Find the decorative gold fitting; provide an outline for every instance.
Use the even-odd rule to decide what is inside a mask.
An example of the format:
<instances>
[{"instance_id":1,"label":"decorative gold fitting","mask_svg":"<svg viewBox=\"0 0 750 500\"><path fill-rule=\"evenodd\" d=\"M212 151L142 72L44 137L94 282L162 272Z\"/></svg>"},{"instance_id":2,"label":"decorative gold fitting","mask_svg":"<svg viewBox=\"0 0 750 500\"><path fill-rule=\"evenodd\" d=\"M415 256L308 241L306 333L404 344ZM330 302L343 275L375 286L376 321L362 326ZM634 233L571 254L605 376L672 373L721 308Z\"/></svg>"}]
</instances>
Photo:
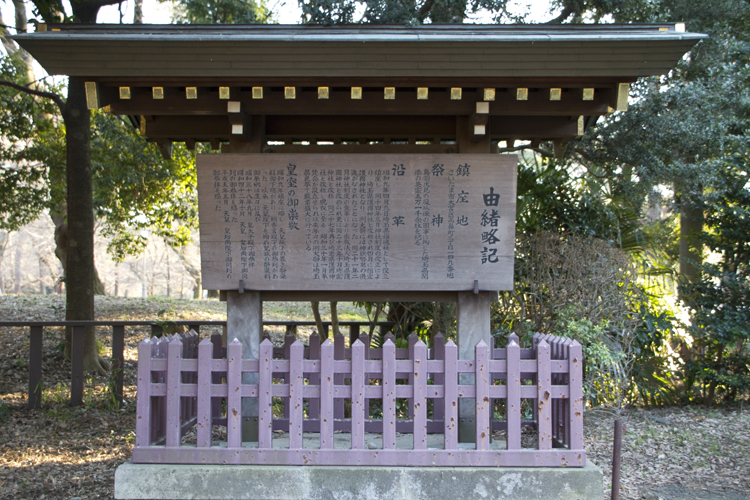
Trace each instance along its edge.
<instances>
[{"instance_id":1,"label":"decorative gold fitting","mask_svg":"<svg viewBox=\"0 0 750 500\"><path fill-rule=\"evenodd\" d=\"M417 99L422 100L427 100L429 95L429 88L425 87L419 87L417 90Z\"/></svg>"},{"instance_id":2,"label":"decorative gold fitting","mask_svg":"<svg viewBox=\"0 0 750 500\"><path fill-rule=\"evenodd\" d=\"M351 87L351 99L362 99L362 87Z\"/></svg>"},{"instance_id":3,"label":"decorative gold fitting","mask_svg":"<svg viewBox=\"0 0 750 500\"><path fill-rule=\"evenodd\" d=\"M85 82L85 88L87 104L87 109L98 109L99 107L98 84L95 82Z\"/></svg>"},{"instance_id":4,"label":"decorative gold fitting","mask_svg":"<svg viewBox=\"0 0 750 500\"><path fill-rule=\"evenodd\" d=\"M594 96L595 90L594 88L584 88L583 91L583 100L586 101L592 101L594 100Z\"/></svg>"},{"instance_id":5,"label":"decorative gold fitting","mask_svg":"<svg viewBox=\"0 0 750 500\"><path fill-rule=\"evenodd\" d=\"M550 101L560 101L561 99L561 88L552 88L550 89L550 93L549 95Z\"/></svg>"},{"instance_id":6,"label":"decorative gold fitting","mask_svg":"<svg viewBox=\"0 0 750 500\"><path fill-rule=\"evenodd\" d=\"M329 99L330 96L330 92L329 87L318 87L318 99Z\"/></svg>"},{"instance_id":7,"label":"decorative gold fitting","mask_svg":"<svg viewBox=\"0 0 750 500\"><path fill-rule=\"evenodd\" d=\"M495 93L495 88L485 88L484 91L484 101L494 101L496 92Z\"/></svg>"},{"instance_id":8,"label":"decorative gold fitting","mask_svg":"<svg viewBox=\"0 0 750 500\"><path fill-rule=\"evenodd\" d=\"M528 88L517 88L516 96L516 100L523 101L529 100L528 99Z\"/></svg>"},{"instance_id":9,"label":"decorative gold fitting","mask_svg":"<svg viewBox=\"0 0 750 500\"><path fill-rule=\"evenodd\" d=\"M385 87L384 90L384 99L389 100L394 100L395 98L395 94L396 90L395 87Z\"/></svg>"},{"instance_id":10,"label":"decorative gold fitting","mask_svg":"<svg viewBox=\"0 0 750 500\"><path fill-rule=\"evenodd\" d=\"M284 92L285 99L296 99L296 87L285 87Z\"/></svg>"},{"instance_id":11,"label":"decorative gold fitting","mask_svg":"<svg viewBox=\"0 0 750 500\"><path fill-rule=\"evenodd\" d=\"M186 87L186 98L189 99L197 99L198 96L197 87Z\"/></svg>"},{"instance_id":12,"label":"decorative gold fitting","mask_svg":"<svg viewBox=\"0 0 750 500\"><path fill-rule=\"evenodd\" d=\"M453 87L455 88L451 88L450 96L451 100L461 100L462 98L462 88L457 88Z\"/></svg>"},{"instance_id":13,"label":"decorative gold fitting","mask_svg":"<svg viewBox=\"0 0 750 500\"><path fill-rule=\"evenodd\" d=\"M152 95L153 99L164 99L164 91L163 87L153 87L152 90Z\"/></svg>"},{"instance_id":14,"label":"decorative gold fitting","mask_svg":"<svg viewBox=\"0 0 750 500\"><path fill-rule=\"evenodd\" d=\"M219 98L223 100L227 100L230 99L230 88L228 87L219 87Z\"/></svg>"},{"instance_id":15,"label":"decorative gold fitting","mask_svg":"<svg viewBox=\"0 0 750 500\"><path fill-rule=\"evenodd\" d=\"M263 87L252 87L252 98L255 99L263 99ZM285 88L285 98L287 94L287 88ZM290 88L292 89L292 93L294 96L294 88Z\"/></svg>"},{"instance_id":16,"label":"decorative gold fitting","mask_svg":"<svg viewBox=\"0 0 750 500\"><path fill-rule=\"evenodd\" d=\"M630 87L629 83L620 83L618 86L616 106L616 111L626 111L628 108L629 86Z\"/></svg>"},{"instance_id":17,"label":"decorative gold fitting","mask_svg":"<svg viewBox=\"0 0 750 500\"><path fill-rule=\"evenodd\" d=\"M131 92L130 87L120 87L119 89L119 93L120 99L131 99Z\"/></svg>"}]
</instances>

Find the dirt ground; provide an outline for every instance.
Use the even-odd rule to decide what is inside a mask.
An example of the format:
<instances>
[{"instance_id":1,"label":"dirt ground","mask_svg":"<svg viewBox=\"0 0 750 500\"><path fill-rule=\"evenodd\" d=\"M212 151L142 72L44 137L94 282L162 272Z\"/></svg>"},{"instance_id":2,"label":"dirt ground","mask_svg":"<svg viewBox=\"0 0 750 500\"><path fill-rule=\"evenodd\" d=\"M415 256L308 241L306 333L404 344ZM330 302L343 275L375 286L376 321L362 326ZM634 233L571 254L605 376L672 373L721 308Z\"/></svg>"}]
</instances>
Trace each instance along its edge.
<instances>
[{"instance_id":1,"label":"dirt ground","mask_svg":"<svg viewBox=\"0 0 750 500\"><path fill-rule=\"evenodd\" d=\"M0 328L0 499L112 499L115 468L130 458L134 440L136 344L147 334L147 329L126 329L125 403L121 409L113 408L105 376L87 379L83 406L75 409L67 406L70 365L61 355L62 331L45 331L43 375L44 382L43 409L26 410L28 350L28 330ZM621 499L672 500L694 498L704 500L750 500L750 412L741 407L725 408L685 407L629 411L625 416ZM166 308L169 319L224 319L224 304L214 301L164 301L103 297L97 301L98 319L153 319ZM613 426L613 416L607 412L591 410L584 415L587 457L604 471L605 498L609 498ZM62 303L59 297L0 296L0 317L4 320L61 320ZM305 312L291 304L282 304L265 312L269 319L302 319ZM108 357L111 338L105 329L101 331L103 356ZM359 320L356 310L346 310L347 319Z\"/></svg>"}]
</instances>

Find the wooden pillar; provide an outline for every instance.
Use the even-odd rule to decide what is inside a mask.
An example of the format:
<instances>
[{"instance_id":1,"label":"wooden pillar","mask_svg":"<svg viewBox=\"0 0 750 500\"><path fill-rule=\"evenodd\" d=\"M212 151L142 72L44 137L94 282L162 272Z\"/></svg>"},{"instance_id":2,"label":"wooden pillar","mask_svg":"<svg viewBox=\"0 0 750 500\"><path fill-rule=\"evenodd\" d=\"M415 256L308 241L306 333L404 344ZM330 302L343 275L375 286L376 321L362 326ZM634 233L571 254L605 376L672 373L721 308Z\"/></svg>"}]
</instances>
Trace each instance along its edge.
<instances>
[{"instance_id":1,"label":"wooden pillar","mask_svg":"<svg viewBox=\"0 0 750 500\"><path fill-rule=\"evenodd\" d=\"M242 346L242 353L243 359L259 359L260 343L262 335L262 304L259 291L245 291L241 294L237 291L227 291L227 340L229 344L235 339L239 340ZM258 400L254 398L242 399L242 441L258 441ZM243 374L242 384L258 384L258 374Z\"/></svg>"},{"instance_id":2,"label":"wooden pillar","mask_svg":"<svg viewBox=\"0 0 750 500\"><path fill-rule=\"evenodd\" d=\"M457 315L458 358L462 360L474 360L475 346L482 340L490 347L494 346L493 340L490 329L490 292L480 291L479 293L463 292L458 292ZM460 399L459 404L459 442L475 442L475 399ZM474 384L474 375L468 373L459 375L459 384Z\"/></svg>"},{"instance_id":3,"label":"wooden pillar","mask_svg":"<svg viewBox=\"0 0 750 500\"><path fill-rule=\"evenodd\" d=\"M482 339L490 348L494 345L490 330L490 299L489 292L458 292L457 321L458 359L474 359L474 350L477 343ZM489 154L491 150L489 129L481 139L473 134L473 129L469 116L456 116L456 139L459 153L483 154ZM459 442L475 442L476 407L474 399L460 399L459 404ZM474 374L460 374L459 379L459 384L474 384Z\"/></svg>"}]
</instances>

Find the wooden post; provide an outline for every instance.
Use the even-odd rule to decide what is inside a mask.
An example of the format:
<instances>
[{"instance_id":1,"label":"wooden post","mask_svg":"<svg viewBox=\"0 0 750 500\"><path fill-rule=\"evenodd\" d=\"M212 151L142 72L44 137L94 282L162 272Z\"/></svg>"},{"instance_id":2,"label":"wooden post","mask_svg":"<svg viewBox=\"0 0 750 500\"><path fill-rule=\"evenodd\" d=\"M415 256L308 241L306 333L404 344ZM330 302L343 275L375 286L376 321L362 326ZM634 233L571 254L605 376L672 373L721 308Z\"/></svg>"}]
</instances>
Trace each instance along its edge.
<instances>
[{"instance_id":1,"label":"wooden post","mask_svg":"<svg viewBox=\"0 0 750 500\"><path fill-rule=\"evenodd\" d=\"M180 445L181 431L181 417L180 413L181 401L180 392L182 383L181 374L182 343L178 335L175 336L168 346L167 363L167 392L166 411L167 415L166 442L166 447L175 447Z\"/></svg>"},{"instance_id":2,"label":"wooden post","mask_svg":"<svg viewBox=\"0 0 750 500\"><path fill-rule=\"evenodd\" d=\"M237 415L237 408L241 407L242 377L241 378L242 362L242 346L238 339L235 339L227 345L227 389L228 393L227 400L227 448L240 448L242 440L241 415Z\"/></svg>"},{"instance_id":3,"label":"wooden post","mask_svg":"<svg viewBox=\"0 0 750 500\"><path fill-rule=\"evenodd\" d=\"M138 351L137 382L137 392L138 396L136 404L136 432L135 443L136 447L145 447L150 445L152 439L151 434L152 425L151 421L152 415L151 381L152 377L151 370L151 361L153 350L153 345L148 337L139 344Z\"/></svg>"},{"instance_id":4,"label":"wooden post","mask_svg":"<svg viewBox=\"0 0 750 500\"><path fill-rule=\"evenodd\" d=\"M460 360L474 360L474 347L482 340L489 346L495 346L490 331L490 301L489 292L480 291L476 294L472 292L458 292L457 320L458 354ZM466 398L459 401L459 442L475 442L476 433L475 424L475 400ZM459 385L474 385L474 375L466 373L459 376Z\"/></svg>"},{"instance_id":5,"label":"wooden post","mask_svg":"<svg viewBox=\"0 0 750 500\"><path fill-rule=\"evenodd\" d=\"M85 327L79 326L73 326L72 331L71 362L71 393L70 406L78 406L82 405L83 388L84 380L83 366L84 360Z\"/></svg>"},{"instance_id":6,"label":"wooden post","mask_svg":"<svg viewBox=\"0 0 750 500\"><path fill-rule=\"evenodd\" d=\"M229 343L236 339L242 344L242 355L244 359L259 359L259 349L262 333L262 304L259 291L245 291L241 294L237 291L227 291L227 339ZM258 400L254 398L244 398L242 402L242 441L258 441ZM245 373L242 379L242 384L258 384L258 374Z\"/></svg>"},{"instance_id":7,"label":"wooden post","mask_svg":"<svg viewBox=\"0 0 750 500\"><path fill-rule=\"evenodd\" d=\"M258 445L259 449L268 449L272 448L272 422L273 418L272 397L272 382L273 344L266 338L260 345L258 387L259 416Z\"/></svg>"},{"instance_id":8,"label":"wooden post","mask_svg":"<svg viewBox=\"0 0 750 500\"><path fill-rule=\"evenodd\" d=\"M212 413L211 384L212 374L211 370L212 352L213 347L210 338L206 338L198 345L197 414L196 427L197 438L196 442L198 447L210 447L211 443L213 418Z\"/></svg>"},{"instance_id":9,"label":"wooden post","mask_svg":"<svg viewBox=\"0 0 750 500\"><path fill-rule=\"evenodd\" d=\"M43 326L30 326L30 333L29 362L29 376L28 409L41 408L42 382Z\"/></svg>"},{"instance_id":10,"label":"wooden post","mask_svg":"<svg viewBox=\"0 0 750 500\"><path fill-rule=\"evenodd\" d=\"M389 337L383 345L382 352L382 358L383 396L382 400L383 420L383 449L396 449L396 366L395 345Z\"/></svg>"},{"instance_id":11,"label":"wooden post","mask_svg":"<svg viewBox=\"0 0 750 500\"><path fill-rule=\"evenodd\" d=\"M507 390L506 411L506 420L507 450L521 450L521 396L520 346L517 342L517 336L511 334L507 347L506 355L507 369L506 386Z\"/></svg>"},{"instance_id":12,"label":"wooden post","mask_svg":"<svg viewBox=\"0 0 750 500\"><path fill-rule=\"evenodd\" d=\"M334 404L333 394L334 388L333 365L334 346L330 339L326 339L321 346L320 369L320 449L333 449L334 421Z\"/></svg>"},{"instance_id":13,"label":"wooden post","mask_svg":"<svg viewBox=\"0 0 750 500\"><path fill-rule=\"evenodd\" d=\"M112 371L115 381L115 399L121 407L123 400L124 366L124 326L120 325L113 326L112 341L112 358L113 362Z\"/></svg>"}]
</instances>

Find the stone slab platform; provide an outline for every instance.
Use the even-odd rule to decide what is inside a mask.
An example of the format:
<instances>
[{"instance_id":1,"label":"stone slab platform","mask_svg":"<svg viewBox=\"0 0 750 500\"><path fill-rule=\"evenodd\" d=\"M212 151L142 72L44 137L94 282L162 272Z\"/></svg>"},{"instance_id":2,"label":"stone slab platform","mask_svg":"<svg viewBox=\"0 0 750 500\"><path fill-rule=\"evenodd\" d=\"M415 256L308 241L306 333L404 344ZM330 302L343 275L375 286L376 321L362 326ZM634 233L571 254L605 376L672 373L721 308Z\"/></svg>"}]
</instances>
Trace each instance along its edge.
<instances>
[{"instance_id":1,"label":"stone slab platform","mask_svg":"<svg viewBox=\"0 0 750 500\"><path fill-rule=\"evenodd\" d=\"M601 500L603 496L602 471L592 464L582 468L473 468L426 467L288 466L184 465L148 464L133 464L129 462L118 467L115 476L115 498L119 500L368 500L499 500L504 499L525 500Z\"/></svg>"}]
</instances>

